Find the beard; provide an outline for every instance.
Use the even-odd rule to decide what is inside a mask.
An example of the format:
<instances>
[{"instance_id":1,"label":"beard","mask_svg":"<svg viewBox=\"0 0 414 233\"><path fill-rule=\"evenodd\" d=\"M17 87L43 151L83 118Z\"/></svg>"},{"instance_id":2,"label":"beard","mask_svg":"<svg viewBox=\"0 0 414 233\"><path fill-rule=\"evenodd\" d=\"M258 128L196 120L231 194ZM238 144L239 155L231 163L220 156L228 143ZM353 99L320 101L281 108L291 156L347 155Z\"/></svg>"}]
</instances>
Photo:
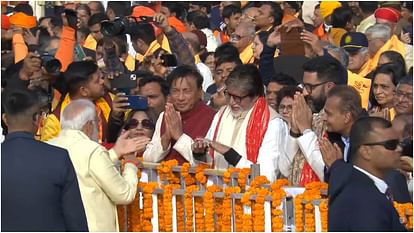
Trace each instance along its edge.
<instances>
[{"instance_id":1,"label":"beard","mask_svg":"<svg viewBox=\"0 0 414 233\"><path fill-rule=\"evenodd\" d=\"M241 116L242 112L241 110L235 111L231 110L231 115L235 118L239 118Z\"/></svg>"},{"instance_id":2,"label":"beard","mask_svg":"<svg viewBox=\"0 0 414 233\"><path fill-rule=\"evenodd\" d=\"M325 104L327 96L322 92L320 96L317 98L312 98L309 96L307 96L306 100L311 109L312 113L319 113L323 108Z\"/></svg>"}]
</instances>

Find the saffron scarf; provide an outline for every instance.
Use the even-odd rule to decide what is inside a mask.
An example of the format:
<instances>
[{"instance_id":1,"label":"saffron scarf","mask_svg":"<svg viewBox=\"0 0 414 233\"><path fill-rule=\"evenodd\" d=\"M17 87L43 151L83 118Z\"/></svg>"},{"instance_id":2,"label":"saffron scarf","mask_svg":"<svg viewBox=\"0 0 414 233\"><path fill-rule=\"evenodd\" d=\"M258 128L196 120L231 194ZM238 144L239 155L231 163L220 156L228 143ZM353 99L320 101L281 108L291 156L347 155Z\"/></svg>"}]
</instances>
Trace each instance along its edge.
<instances>
[{"instance_id":1,"label":"saffron scarf","mask_svg":"<svg viewBox=\"0 0 414 233\"><path fill-rule=\"evenodd\" d=\"M367 61L361 69L361 71L357 74L359 75L363 77L364 77L377 68L378 62L381 54L386 51L390 50L395 51L399 53L404 57L406 53L406 50L403 43L400 41L396 35L393 35L377 52L374 56Z\"/></svg>"},{"instance_id":2,"label":"saffron scarf","mask_svg":"<svg viewBox=\"0 0 414 233\"><path fill-rule=\"evenodd\" d=\"M244 140L241 138L236 139L233 145L230 145L231 139L229 130L234 130L227 127L231 127L230 125L226 125L232 117L230 111L231 111L227 106L222 109L219 113L220 114L214 132L212 140L214 141L218 141L227 145L230 146L237 151L242 154L246 153L247 159L253 163L256 163L259 154L259 150L264 138L270 119L270 111L268 106L265 101L264 97L260 97L255 104L250 114L247 115L248 119L247 123L242 123L240 131L242 131L243 127L246 127L246 131L245 134L238 134L246 140ZM216 164L215 157L215 151L210 148L209 153L210 156L213 160ZM245 150L241 147L244 143ZM243 144L237 144L244 142ZM224 114L226 116L223 118Z\"/></svg>"}]
</instances>

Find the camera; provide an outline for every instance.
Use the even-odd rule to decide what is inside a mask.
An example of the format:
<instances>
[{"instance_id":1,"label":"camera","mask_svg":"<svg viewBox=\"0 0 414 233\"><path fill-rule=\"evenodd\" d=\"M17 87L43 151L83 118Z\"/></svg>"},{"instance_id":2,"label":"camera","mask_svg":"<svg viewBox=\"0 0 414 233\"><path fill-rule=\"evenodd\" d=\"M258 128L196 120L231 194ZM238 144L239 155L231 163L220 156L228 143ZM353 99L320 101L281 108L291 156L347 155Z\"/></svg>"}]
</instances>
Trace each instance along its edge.
<instances>
[{"instance_id":1,"label":"camera","mask_svg":"<svg viewBox=\"0 0 414 233\"><path fill-rule=\"evenodd\" d=\"M114 36L126 34L129 34L131 26L131 23L128 17L120 18L118 17L112 22L108 20L105 20L101 22L101 31L104 36Z\"/></svg>"},{"instance_id":2,"label":"camera","mask_svg":"<svg viewBox=\"0 0 414 233\"><path fill-rule=\"evenodd\" d=\"M153 22L153 17L145 16L140 16L139 19L143 22L144 22L148 23Z\"/></svg>"},{"instance_id":3,"label":"camera","mask_svg":"<svg viewBox=\"0 0 414 233\"><path fill-rule=\"evenodd\" d=\"M160 58L162 61L162 65L168 67L176 67L178 65L177 60L174 54L162 54L160 57Z\"/></svg>"},{"instance_id":4,"label":"camera","mask_svg":"<svg viewBox=\"0 0 414 233\"><path fill-rule=\"evenodd\" d=\"M48 73L53 75L54 74L59 74L60 71L62 66L60 61L54 57L54 56L46 52L42 54L41 55L40 57L42 61L42 67L44 67L47 72Z\"/></svg>"}]
</instances>

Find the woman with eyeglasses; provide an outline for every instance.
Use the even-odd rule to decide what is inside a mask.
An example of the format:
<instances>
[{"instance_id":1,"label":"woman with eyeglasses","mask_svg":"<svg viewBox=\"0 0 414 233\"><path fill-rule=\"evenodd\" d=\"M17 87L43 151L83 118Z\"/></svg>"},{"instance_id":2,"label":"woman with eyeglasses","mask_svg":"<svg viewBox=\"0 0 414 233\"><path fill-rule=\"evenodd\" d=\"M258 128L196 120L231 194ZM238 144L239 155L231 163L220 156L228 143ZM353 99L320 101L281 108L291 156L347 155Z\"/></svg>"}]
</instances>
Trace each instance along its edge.
<instances>
[{"instance_id":1,"label":"woman with eyeglasses","mask_svg":"<svg viewBox=\"0 0 414 233\"><path fill-rule=\"evenodd\" d=\"M286 86L279 90L276 101L277 105L276 107L278 112L283 118L285 120L290 124L291 120L291 116L293 104L294 96L296 92L301 92L301 89L295 86Z\"/></svg>"},{"instance_id":2,"label":"woman with eyeglasses","mask_svg":"<svg viewBox=\"0 0 414 233\"><path fill-rule=\"evenodd\" d=\"M378 67L374 74L373 82L371 92L372 90L371 100L372 106L369 112L369 116L376 116L381 117L390 121L394 119L396 113L394 108L395 104L395 97L396 87L399 81L402 76L397 71L395 64L385 64Z\"/></svg>"},{"instance_id":3,"label":"woman with eyeglasses","mask_svg":"<svg viewBox=\"0 0 414 233\"><path fill-rule=\"evenodd\" d=\"M125 121L122 131L126 131L126 130L130 131L130 138L140 137L141 139L140 144L141 146L137 153L137 157L142 157L143 153L145 150L146 146L150 141L153 135L155 128L154 120L155 114L150 110L133 110L129 112Z\"/></svg>"}]
</instances>

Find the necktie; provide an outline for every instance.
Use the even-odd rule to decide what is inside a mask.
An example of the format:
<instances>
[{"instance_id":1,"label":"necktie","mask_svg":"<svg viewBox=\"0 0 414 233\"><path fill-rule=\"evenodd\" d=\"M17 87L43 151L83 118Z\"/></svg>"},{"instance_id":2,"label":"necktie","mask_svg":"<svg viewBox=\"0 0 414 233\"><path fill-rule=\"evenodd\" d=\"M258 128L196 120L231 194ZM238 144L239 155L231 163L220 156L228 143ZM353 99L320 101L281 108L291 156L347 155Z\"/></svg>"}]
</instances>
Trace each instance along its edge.
<instances>
[{"instance_id":1,"label":"necktie","mask_svg":"<svg viewBox=\"0 0 414 233\"><path fill-rule=\"evenodd\" d=\"M390 201L393 202L394 200L393 195L390 188L387 188L385 194Z\"/></svg>"}]
</instances>

